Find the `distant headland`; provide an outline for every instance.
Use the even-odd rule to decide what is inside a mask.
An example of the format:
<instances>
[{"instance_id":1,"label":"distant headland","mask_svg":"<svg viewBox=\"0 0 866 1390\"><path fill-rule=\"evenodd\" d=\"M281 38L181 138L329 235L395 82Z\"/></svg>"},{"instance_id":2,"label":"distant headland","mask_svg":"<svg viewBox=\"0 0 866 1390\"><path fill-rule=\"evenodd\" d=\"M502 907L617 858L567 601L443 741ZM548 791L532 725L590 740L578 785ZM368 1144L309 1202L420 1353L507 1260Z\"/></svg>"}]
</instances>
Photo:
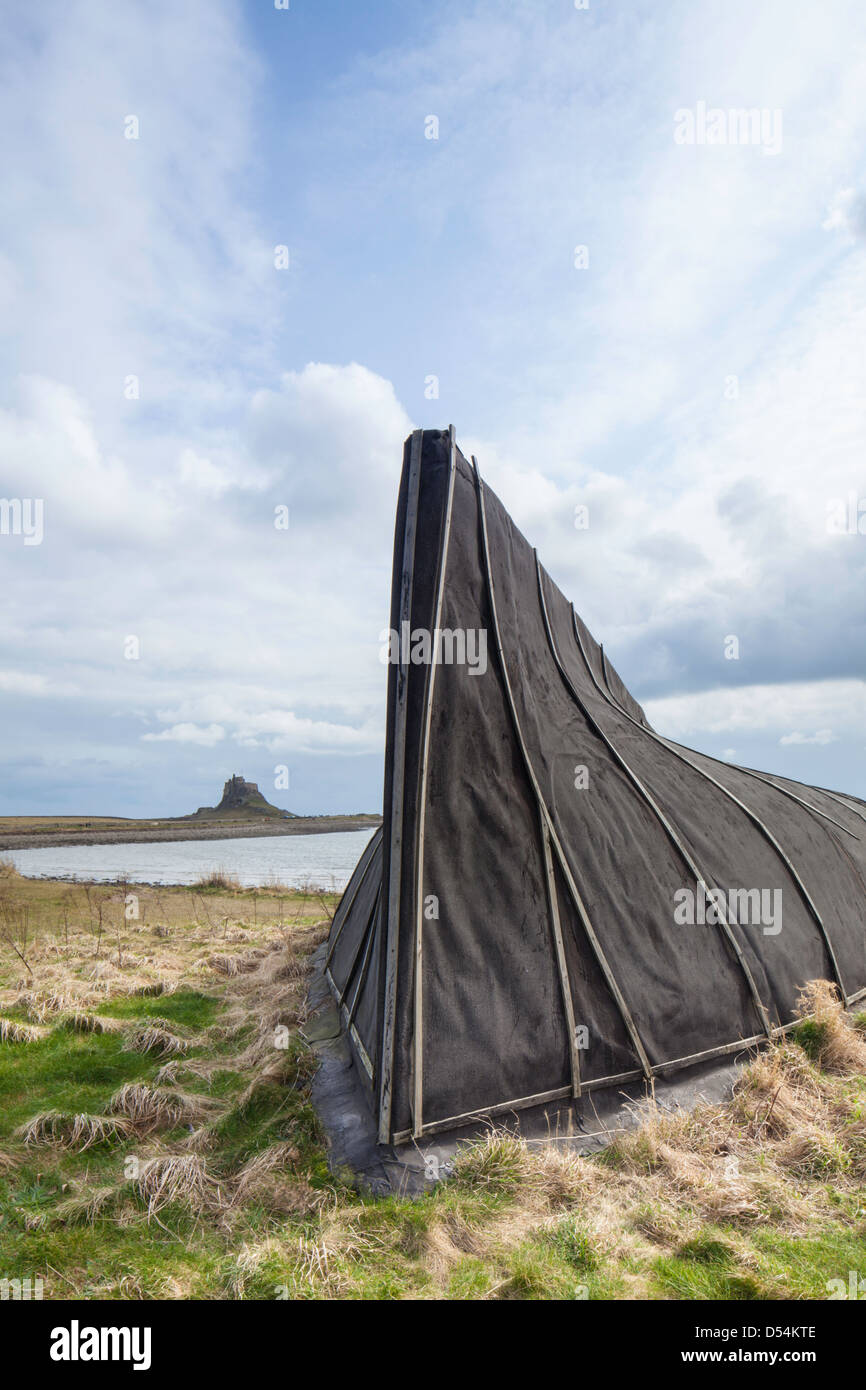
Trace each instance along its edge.
<instances>
[{"instance_id":1,"label":"distant headland","mask_svg":"<svg viewBox=\"0 0 866 1390\"><path fill-rule=\"evenodd\" d=\"M381 815L374 814L302 816L274 806L264 797L256 783L246 781L241 774L232 774L225 783L220 801L213 807L201 807L194 813L179 817L137 819L98 816L0 816L0 851L56 845L125 843L306 834L369 829L381 823Z\"/></svg>"}]
</instances>

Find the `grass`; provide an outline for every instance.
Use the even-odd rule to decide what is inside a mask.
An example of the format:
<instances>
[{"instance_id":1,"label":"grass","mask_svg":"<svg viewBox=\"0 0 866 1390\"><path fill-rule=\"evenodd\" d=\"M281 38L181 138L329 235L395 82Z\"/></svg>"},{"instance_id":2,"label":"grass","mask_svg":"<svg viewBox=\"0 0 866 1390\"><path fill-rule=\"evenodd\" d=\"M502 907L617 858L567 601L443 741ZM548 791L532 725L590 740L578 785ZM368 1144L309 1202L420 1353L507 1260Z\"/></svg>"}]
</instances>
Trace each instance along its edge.
<instances>
[{"instance_id":1,"label":"grass","mask_svg":"<svg viewBox=\"0 0 866 1390\"><path fill-rule=\"evenodd\" d=\"M0 1017L0 1043L23 1043L39 1041L45 1034L45 1030L33 1025L13 1019Z\"/></svg>"},{"instance_id":2,"label":"grass","mask_svg":"<svg viewBox=\"0 0 866 1390\"><path fill-rule=\"evenodd\" d=\"M739 1078L731 1101L680 1116L649 1110L641 1129L621 1133L595 1158L581 1158L558 1146L528 1146L495 1129L458 1153L451 1178L418 1199L372 1198L331 1172L308 1088L317 1063L301 1038L310 956L325 936L333 900L280 888L238 891L226 881L190 889L135 889L138 916L126 920L129 887L40 883L0 874L0 1277L41 1276L47 1298L546 1300L826 1298L828 1281L866 1273L866 1017L846 1018L827 984L807 985L799 1027L789 1040L757 1056ZM278 1024L288 1031L288 1046L274 1045Z\"/></svg>"},{"instance_id":3,"label":"grass","mask_svg":"<svg viewBox=\"0 0 866 1390\"><path fill-rule=\"evenodd\" d=\"M179 1089L162 1086L151 1086L145 1083L127 1082L111 1098L108 1108L112 1114L126 1117L139 1133L147 1133L160 1128L172 1129L183 1123L190 1125L206 1119L208 1108L206 1101L202 1098Z\"/></svg>"},{"instance_id":4,"label":"grass","mask_svg":"<svg viewBox=\"0 0 866 1390\"><path fill-rule=\"evenodd\" d=\"M236 893L241 891L241 884L238 877L220 868L211 871L194 882L192 887L199 892L220 893Z\"/></svg>"},{"instance_id":5,"label":"grass","mask_svg":"<svg viewBox=\"0 0 866 1390\"><path fill-rule=\"evenodd\" d=\"M189 1044L186 1038L180 1036L165 1025L163 1020L151 1020L146 1024L132 1030L127 1037L124 1047L130 1051L153 1054L161 1058L185 1054L188 1050Z\"/></svg>"},{"instance_id":6,"label":"grass","mask_svg":"<svg viewBox=\"0 0 866 1390\"><path fill-rule=\"evenodd\" d=\"M95 1145L109 1145L132 1134L132 1125L122 1117L95 1115L86 1113L64 1114L54 1110L36 1114L16 1131L16 1136L25 1146L56 1145L81 1152Z\"/></svg>"}]
</instances>

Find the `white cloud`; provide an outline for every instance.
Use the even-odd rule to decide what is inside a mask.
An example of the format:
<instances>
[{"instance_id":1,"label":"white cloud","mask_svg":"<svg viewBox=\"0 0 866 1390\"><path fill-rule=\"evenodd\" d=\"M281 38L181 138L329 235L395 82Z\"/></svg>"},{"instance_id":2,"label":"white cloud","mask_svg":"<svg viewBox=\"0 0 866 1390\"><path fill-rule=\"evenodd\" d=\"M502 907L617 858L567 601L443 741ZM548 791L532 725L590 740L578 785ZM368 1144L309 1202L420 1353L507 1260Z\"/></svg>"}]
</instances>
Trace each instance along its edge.
<instances>
[{"instance_id":1,"label":"white cloud","mask_svg":"<svg viewBox=\"0 0 866 1390\"><path fill-rule=\"evenodd\" d=\"M221 725L214 724L204 727L189 723L180 723L158 733L146 733L140 736L144 742L167 742L198 745L204 747L212 747L226 738L226 731Z\"/></svg>"},{"instance_id":2,"label":"white cloud","mask_svg":"<svg viewBox=\"0 0 866 1390\"><path fill-rule=\"evenodd\" d=\"M374 717L360 729L309 718L299 718L292 711L273 709L242 718L237 736L244 740L263 740L272 751L290 753L350 753L379 752L384 747L380 720Z\"/></svg>"},{"instance_id":3,"label":"white cloud","mask_svg":"<svg viewBox=\"0 0 866 1390\"><path fill-rule=\"evenodd\" d=\"M829 729L821 729L809 736L799 731L795 731L780 738L780 745L800 745L813 744L821 746L837 741L837 736Z\"/></svg>"},{"instance_id":4,"label":"white cloud","mask_svg":"<svg viewBox=\"0 0 866 1390\"><path fill-rule=\"evenodd\" d=\"M817 743L824 745L837 740L836 729L853 738L859 735L866 721L866 680L837 680L777 685L741 686L646 701L645 708L648 718L660 732L673 737L693 737L708 733L715 735L730 731L768 732L777 736L782 744ZM782 736L776 732L790 727L792 723L818 728L818 732L810 737L799 734Z\"/></svg>"},{"instance_id":5,"label":"white cloud","mask_svg":"<svg viewBox=\"0 0 866 1390\"><path fill-rule=\"evenodd\" d=\"M382 732L379 720L372 716L362 728L299 716L287 709L271 708L253 712L224 705L223 722L203 725L190 721L177 722L157 733L151 731L140 735L142 741L153 743L165 742L193 744L209 748L229 738L246 748L264 748L284 754L356 754L382 751Z\"/></svg>"},{"instance_id":6,"label":"white cloud","mask_svg":"<svg viewBox=\"0 0 866 1390\"><path fill-rule=\"evenodd\" d=\"M0 448L4 461L4 477L7 494L40 497L44 502L46 550L62 541L62 533L75 536L78 543L98 536L109 543L144 542L166 534L172 526L172 512L155 479L137 480L123 459L108 454L99 441L92 411L76 391L66 385L37 376L22 376L15 381L13 407L0 412Z\"/></svg>"},{"instance_id":7,"label":"white cloud","mask_svg":"<svg viewBox=\"0 0 866 1390\"><path fill-rule=\"evenodd\" d=\"M866 198L851 186L838 190L828 209L826 218L822 224L823 229L832 231L841 230L854 239L863 239L866 235Z\"/></svg>"},{"instance_id":8,"label":"white cloud","mask_svg":"<svg viewBox=\"0 0 866 1390\"><path fill-rule=\"evenodd\" d=\"M278 473L283 500L292 504L293 521L302 526L324 523L330 528L341 525L347 529L331 531L335 543L356 533L352 549L358 547L363 533L365 545L371 543L365 527L371 514L379 524L392 513L401 463L402 442L413 425L398 401L392 383L355 362L344 366L314 361L301 370L283 373L278 389L260 389L252 399L248 429L251 453Z\"/></svg>"},{"instance_id":9,"label":"white cloud","mask_svg":"<svg viewBox=\"0 0 866 1390\"><path fill-rule=\"evenodd\" d=\"M8 671L0 671L0 690L8 693L35 696L45 695L50 689L49 684L44 676L30 674L25 672L6 670Z\"/></svg>"},{"instance_id":10,"label":"white cloud","mask_svg":"<svg viewBox=\"0 0 866 1390\"><path fill-rule=\"evenodd\" d=\"M199 490L219 497L231 485L232 480L225 471L217 466L208 458L202 457L191 448L184 448L181 453L179 463L181 487Z\"/></svg>"}]
</instances>

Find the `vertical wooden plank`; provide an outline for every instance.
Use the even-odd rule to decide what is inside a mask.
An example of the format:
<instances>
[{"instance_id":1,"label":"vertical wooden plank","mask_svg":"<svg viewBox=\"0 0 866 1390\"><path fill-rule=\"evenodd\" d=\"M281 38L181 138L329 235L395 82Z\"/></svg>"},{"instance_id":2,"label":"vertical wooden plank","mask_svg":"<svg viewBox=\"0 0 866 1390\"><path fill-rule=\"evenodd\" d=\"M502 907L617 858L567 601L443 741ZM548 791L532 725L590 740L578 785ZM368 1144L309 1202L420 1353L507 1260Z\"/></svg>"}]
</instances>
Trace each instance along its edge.
<instances>
[{"instance_id":1,"label":"vertical wooden plank","mask_svg":"<svg viewBox=\"0 0 866 1390\"><path fill-rule=\"evenodd\" d=\"M427 778L431 724L438 650L436 637L441 625L456 468L456 443L454 426L450 425L449 473L445 511L437 565L436 595L431 643L431 663L427 675L419 784L416 854L415 909L414 1023L413 1032L413 1135L418 1138L423 1129L423 911L424 904L423 876Z\"/></svg>"},{"instance_id":2,"label":"vertical wooden plank","mask_svg":"<svg viewBox=\"0 0 866 1390\"><path fill-rule=\"evenodd\" d=\"M411 626L415 548L423 431L415 430L411 438L400 592L399 617L400 660L397 672L392 771L392 785L386 945L386 956L378 1136L379 1142L387 1144L390 1140L393 1082L394 1044L403 844L405 751L406 747L406 720L410 653L403 649L404 622Z\"/></svg>"}]
</instances>

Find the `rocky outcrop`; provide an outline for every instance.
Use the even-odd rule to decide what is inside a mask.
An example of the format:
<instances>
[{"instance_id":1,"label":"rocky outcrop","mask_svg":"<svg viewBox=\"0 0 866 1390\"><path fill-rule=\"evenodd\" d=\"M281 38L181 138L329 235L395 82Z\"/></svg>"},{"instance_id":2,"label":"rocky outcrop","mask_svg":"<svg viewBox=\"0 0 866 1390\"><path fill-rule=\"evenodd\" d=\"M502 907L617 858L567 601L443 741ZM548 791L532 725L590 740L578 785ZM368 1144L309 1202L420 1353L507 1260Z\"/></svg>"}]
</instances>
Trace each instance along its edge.
<instances>
[{"instance_id":1,"label":"rocky outcrop","mask_svg":"<svg viewBox=\"0 0 866 1390\"><path fill-rule=\"evenodd\" d=\"M216 807L200 807L195 814L199 817L210 817L229 814L247 813L284 818L290 818L292 813L273 806L261 793L256 783L246 781L240 774L232 774L225 784L221 800Z\"/></svg>"}]
</instances>

